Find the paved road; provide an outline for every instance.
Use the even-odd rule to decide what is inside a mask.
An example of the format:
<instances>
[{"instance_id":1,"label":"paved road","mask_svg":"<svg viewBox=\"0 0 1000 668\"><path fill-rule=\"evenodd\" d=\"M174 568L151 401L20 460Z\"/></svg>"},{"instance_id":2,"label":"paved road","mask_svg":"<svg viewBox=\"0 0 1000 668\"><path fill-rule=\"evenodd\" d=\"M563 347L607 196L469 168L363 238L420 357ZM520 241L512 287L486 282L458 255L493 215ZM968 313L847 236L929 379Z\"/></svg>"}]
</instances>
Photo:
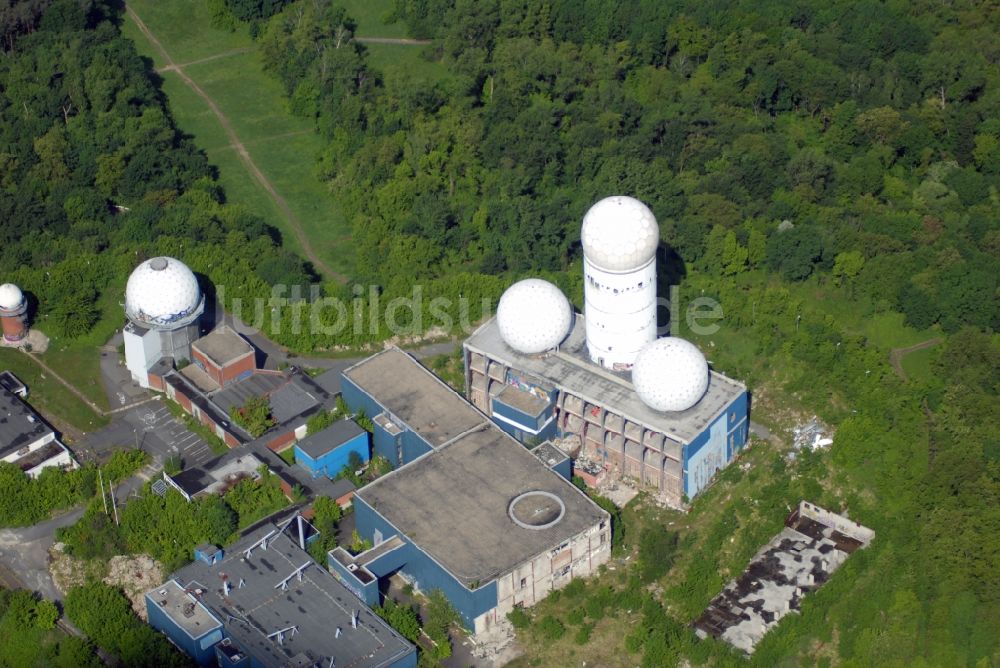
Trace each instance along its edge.
<instances>
[{"instance_id":1,"label":"paved road","mask_svg":"<svg viewBox=\"0 0 1000 668\"><path fill-rule=\"evenodd\" d=\"M101 459L110 450L121 447L137 447L151 454L154 466L161 468L167 457L180 454L186 467L203 463L212 458L213 454L207 442L191 431L178 419L171 414L162 400L157 399L120 413L109 427L87 435L74 449L84 459Z\"/></svg>"},{"instance_id":2,"label":"paved road","mask_svg":"<svg viewBox=\"0 0 1000 668\"><path fill-rule=\"evenodd\" d=\"M78 508L56 518L29 527L0 530L0 562L7 566L27 588L37 592L46 599L59 601L61 597L48 572L48 552L54 541L55 530L75 523L83 514L83 508Z\"/></svg>"}]
</instances>

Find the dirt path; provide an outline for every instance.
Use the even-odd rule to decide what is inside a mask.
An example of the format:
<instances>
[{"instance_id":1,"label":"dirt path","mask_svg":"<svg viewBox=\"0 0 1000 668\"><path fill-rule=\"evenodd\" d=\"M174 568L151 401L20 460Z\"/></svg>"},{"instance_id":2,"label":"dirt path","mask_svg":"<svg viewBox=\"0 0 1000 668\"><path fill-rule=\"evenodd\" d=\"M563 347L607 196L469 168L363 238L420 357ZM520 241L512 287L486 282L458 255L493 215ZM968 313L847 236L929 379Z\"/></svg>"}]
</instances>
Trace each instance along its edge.
<instances>
[{"instance_id":1,"label":"dirt path","mask_svg":"<svg viewBox=\"0 0 1000 668\"><path fill-rule=\"evenodd\" d=\"M327 265L313 250L298 218L291 210L286 200L281 196L255 163L241 140L233 128L228 118L209 95L182 70L183 65L176 64L159 41L130 6L125 5L126 12L149 42L161 55L166 65L163 69L175 72L187 86L203 99L217 118L230 141L248 170L258 183L270 196L283 215L307 258L313 265L316 270L337 281L346 282L347 278Z\"/></svg>"},{"instance_id":2,"label":"dirt path","mask_svg":"<svg viewBox=\"0 0 1000 668\"><path fill-rule=\"evenodd\" d=\"M907 376L902 366L902 359L908 354L920 350L932 347L941 343L943 339L937 337L903 348L896 348L891 350L889 356L889 360L896 374L903 380L907 380Z\"/></svg>"},{"instance_id":3,"label":"dirt path","mask_svg":"<svg viewBox=\"0 0 1000 668\"><path fill-rule=\"evenodd\" d=\"M180 64L171 64L155 70L158 73L163 73L169 71L178 71L179 69L215 60L245 53L252 51L252 47L244 47L217 54L193 61Z\"/></svg>"},{"instance_id":4,"label":"dirt path","mask_svg":"<svg viewBox=\"0 0 1000 668\"><path fill-rule=\"evenodd\" d=\"M354 41L362 43L383 44L407 45L420 46L429 45L433 42L429 40L402 38L365 37L354 37Z\"/></svg>"}]
</instances>

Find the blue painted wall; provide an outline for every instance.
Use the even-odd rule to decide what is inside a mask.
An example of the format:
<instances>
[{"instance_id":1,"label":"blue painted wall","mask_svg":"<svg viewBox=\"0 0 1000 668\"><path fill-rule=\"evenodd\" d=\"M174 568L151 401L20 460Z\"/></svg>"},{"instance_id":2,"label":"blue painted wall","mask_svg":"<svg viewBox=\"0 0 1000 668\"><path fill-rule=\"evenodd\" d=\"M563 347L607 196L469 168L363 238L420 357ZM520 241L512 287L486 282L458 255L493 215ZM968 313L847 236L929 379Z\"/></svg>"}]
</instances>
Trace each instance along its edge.
<instances>
[{"instance_id":1,"label":"blue painted wall","mask_svg":"<svg viewBox=\"0 0 1000 668\"><path fill-rule=\"evenodd\" d=\"M684 483L684 492L691 499L708 485L716 471L726 466L745 444L748 425L748 409L747 393L743 391L714 422L685 447L683 455Z\"/></svg>"},{"instance_id":2,"label":"blue painted wall","mask_svg":"<svg viewBox=\"0 0 1000 668\"><path fill-rule=\"evenodd\" d=\"M568 481L571 481L572 475L572 466L571 459L567 457L551 469L563 477Z\"/></svg>"},{"instance_id":3,"label":"blue painted wall","mask_svg":"<svg viewBox=\"0 0 1000 668\"><path fill-rule=\"evenodd\" d=\"M374 579L370 582L364 583L359 579L336 559L332 555L328 554L328 565L334 576L346 587L369 607L373 607L380 604L380 598L378 586L378 580Z\"/></svg>"},{"instance_id":4,"label":"blue painted wall","mask_svg":"<svg viewBox=\"0 0 1000 668\"><path fill-rule=\"evenodd\" d=\"M474 618L497 606L496 581L484 584L474 591L467 588L415 544L408 539L362 499L356 495L354 502L357 530L364 537L373 541L375 530L380 531L384 540L396 534L409 545L406 555L406 563L399 567L402 572L416 583L418 589L427 592L437 589L442 591L461 616L466 627L472 629L474 625Z\"/></svg>"},{"instance_id":5,"label":"blue painted wall","mask_svg":"<svg viewBox=\"0 0 1000 668\"><path fill-rule=\"evenodd\" d=\"M221 628L210 631L196 638L192 638L185 630L175 623L163 609L147 594L145 598L149 625L163 633L175 644L194 659L201 666L215 665L216 661L214 645L221 640L223 636ZM174 585L168 582L166 586L173 587Z\"/></svg>"},{"instance_id":6,"label":"blue painted wall","mask_svg":"<svg viewBox=\"0 0 1000 668\"><path fill-rule=\"evenodd\" d=\"M210 557L204 553L197 549L194 549L194 559L202 561L210 565L221 562L224 556L224 550L220 549L217 549L214 554Z\"/></svg>"},{"instance_id":7,"label":"blue painted wall","mask_svg":"<svg viewBox=\"0 0 1000 668\"><path fill-rule=\"evenodd\" d=\"M432 450L431 445L421 437L410 429L406 429L399 435L394 437L376 425L373 441L373 448L375 453L386 458L397 468ZM348 378L342 374L342 395L345 401L352 411L364 410L366 415L372 418L385 411L385 407Z\"/></svg>"},{"instance_id":8,"label":"blue painted wall","mask_svg":"<svg viewBox=\"0 0 1000 668\"><path fill-rule=\"evenodd\" d=\"M306 454L296 443L295 448L296 462L306 468L314 475L325 475L331 478L335 478L349 462L351 452L356 452L364 463L370 460L367 432L357 435L336 447L325 455L315 459Z\"/></svg>"},{"instance_id":9,"label":"blue painted wall","mask_svg":"<svg viewBox=\"0 0 1000 668\"><path fill-rule=\"evenodd\" d=\"M398 467L399 454L401 447L401 442L402 434L392 435L379 424L375 422L373 437L373 450L375 454L385 458Z\"/></svg>"}]
</instances>

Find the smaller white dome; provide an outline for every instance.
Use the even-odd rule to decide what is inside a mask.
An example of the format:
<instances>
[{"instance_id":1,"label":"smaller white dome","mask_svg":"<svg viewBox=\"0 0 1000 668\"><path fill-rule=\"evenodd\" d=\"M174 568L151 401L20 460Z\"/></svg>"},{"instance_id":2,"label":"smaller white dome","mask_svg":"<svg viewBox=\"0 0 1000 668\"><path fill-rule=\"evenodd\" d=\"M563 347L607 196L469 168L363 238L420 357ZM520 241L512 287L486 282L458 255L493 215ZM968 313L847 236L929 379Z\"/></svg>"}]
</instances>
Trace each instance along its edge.
<instances>
[{"instance_id":1,"label":"smaller white dome","mask_svg":"<svg viewBox=\"0 0 1000 668\"><path fill-rule=\"evenodd\" d=\"M591 263L604 270L614 272L629 271L644 266L654 257L659 243L659 228L655 217L647 206L635 198L624 196L613 196L602 199L592 206L584 217L581 232L581 240L585 256Z\"/></svg>"},{"instance_id":2,"label":"smaller white dome","mask_svg":"<svg viewBox=\"0 0 1000 668\"><path fill-rule=\"evenodd\" d=\"M173 322L183 320L195 312L201 302L201 294L195 274L182 262L171 257L154 257L140 264L130 275L126 287L125 307L127 316L134 321L156 325L168 325Z\"/></svg>"},{"instance_id":3,"label":"smaller white dome","mask_svg":"<svg viewBox=\"0 0 1000 668\"><path fill-rule=\"evenodd\" d=\"M24 297L22 292L17 285L10 283L6 283L0 286L0 308L9 310L17 308L23 303Z\"/></svg>"},{"instance_id":4,"label":"smaller white dome","mask_svg":"<svg viewBox=\"0 0 1000 668\"><path fill-rule=\"evenodd\" d=\"M497 320L501 337L514 350L527 354L537 354L553 348L560 344L568 335L572 322L572 309L569 302L559 288L547 281L539 279L525 279L510 286L502 295L497 308Z\"/></svg>"},{"instance_id":5,"label":"smaller white dome","mask_svg":"<svg viewBox=\"0 0 1000 668\"><path fill-rule=\"evenodd\" d=\"M666 337L651 342L642 348L636 357L632 372L632 381L636 392L641 400L652 409L663 412L679 412L692 407L705 395L709 381L708 364L703 354L693 343L676 337Z\"/></svg>"}]
</instances>

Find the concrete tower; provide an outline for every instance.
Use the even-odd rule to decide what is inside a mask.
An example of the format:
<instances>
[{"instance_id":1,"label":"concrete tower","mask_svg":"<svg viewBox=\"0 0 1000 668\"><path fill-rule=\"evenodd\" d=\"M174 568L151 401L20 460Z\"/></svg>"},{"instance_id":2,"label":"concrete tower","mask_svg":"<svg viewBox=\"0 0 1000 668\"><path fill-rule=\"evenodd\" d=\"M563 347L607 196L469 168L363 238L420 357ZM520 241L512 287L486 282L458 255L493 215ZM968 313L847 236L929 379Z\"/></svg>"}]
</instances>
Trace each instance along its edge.
<instances>
[{"instance_id":1,"label":"concrete tower","mask_svg":"<svg viewBox=\"0 0 1000 668\"><path fill-rule=\"evenodd\" d=\"M135 380L144 387L149 387L149 369L162 358L170 358L171 363L191 358L191 343L200 336L199 319L204 310L204 298L193 273L184 263L170 257L155 257L140 264L129 277L126 288L125 309L129 322L124 330L126 365Z\"/></svg>"},{"instance_id":2,"label":"concrete tower","mask_svg":"<svg viewBox=\"0 0 1000 668\"><path fill-rule=\"evenodd\" d=\"M615 196L599 200L585 215L582 226L581 237L584 253L586 338L589 355L594 362L608 369L623 371L631 368L639 351L647 344L656 339L656 253L659 242L659 228L654 215L643 203L631 197Z\"/></svg>"},{"instance_id":3,"label":"concrete tower","mask_svg":"<svg viewBox=\"0 0 1000 668\"><path fill-rule=\"evenodd\" d=\"M27 334L28 330L27 321L27 303L22 291L15 284L7 283L0 286L0 324L2 324L3 337L6 343L19 343Z\"/></svg>"}]
</instances>

